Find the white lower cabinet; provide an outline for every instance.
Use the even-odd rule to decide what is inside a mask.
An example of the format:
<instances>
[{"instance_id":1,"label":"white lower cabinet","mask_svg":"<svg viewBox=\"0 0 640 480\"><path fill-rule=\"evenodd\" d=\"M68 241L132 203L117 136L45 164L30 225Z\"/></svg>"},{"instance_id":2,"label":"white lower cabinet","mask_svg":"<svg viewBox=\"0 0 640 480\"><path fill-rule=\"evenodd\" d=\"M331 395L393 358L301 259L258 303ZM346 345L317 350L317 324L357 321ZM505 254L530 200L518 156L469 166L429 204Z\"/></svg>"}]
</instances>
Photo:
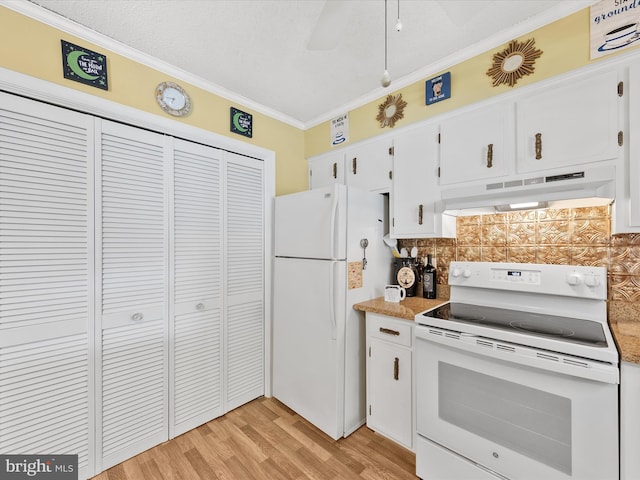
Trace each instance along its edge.
<instances>
[{"instance_id":1,"label":"white lower cabinet","mask_svg":"<svg viewBox=\"0 0 640 480\"><path fill-rule=\"evenodd\" d=\"M413 361L412 332L413 326L410 321L397 319L383 315L366 313L366 327L367 357L366 361L367 421L368 427L406 447L413 450L415 433L414 423L413 380Z\"/></svg>"},{"instance_id":2,"label":"white lower cabinet","mask_svg":"<svg viewBox=\"0 0 640 480\"><path fill-rule=\"evenodd\" d=\"M640 456L638 456L638 447L640 444L640 411L638 408L638 398L640 398L640 364L632 363L622 361L621 366L620 405L620 480L637 480L640 476Z\"/></svg>"},{"instance_id":3,"label":"white lower cabinet","mask_svg":"<svg viewBox=\"0 0 640 480\"><path fill-rule=\"evenodd\" d=\"M87 478L164 441L197 426L264 393L265 245L266 211L264 162L255 159L6 94L0 94L0 361L0 452L4 454L78 454L80 479Z\"/></svg>"}]
</instances>

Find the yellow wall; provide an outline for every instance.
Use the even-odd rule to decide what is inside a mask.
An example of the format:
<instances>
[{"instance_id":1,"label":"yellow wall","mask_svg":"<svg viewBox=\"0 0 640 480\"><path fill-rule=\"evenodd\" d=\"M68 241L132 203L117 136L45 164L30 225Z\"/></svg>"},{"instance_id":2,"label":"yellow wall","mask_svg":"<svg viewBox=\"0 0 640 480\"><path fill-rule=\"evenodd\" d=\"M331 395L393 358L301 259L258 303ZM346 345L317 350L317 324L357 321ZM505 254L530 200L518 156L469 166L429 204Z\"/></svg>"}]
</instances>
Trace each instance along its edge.
<instances>
[{"instance_id":1,"label":"yellow wall","mask_svg":"<svg viewBox=\"0 0 640 480\"><path fill-rule=\"evenodd\" d=\"M165 115L155 101L154 88L162 81L176 81L163 73L111 52L13 11L5 7L0 7L0 66L4 68L64 86L158 115ZM301 130L201 89L187 84L183 81L178 81L189 92L193 103L193 111L189 116L175 120L274 151L276 155L276 194L283 194L307 189L307 166L304 154L304 134ZM63 78L60 39L71 42L107 55L109 90L105 91ZM234 106L252 114L254 123L253 139L239 136L229 131L229 106Z\"/></svg>"},{"instance_id":2,"label":"yellow wall","mask_svg":"<svg viewBox=\"0 0 640 480\"><path fill-rule=\"evenodd\" d=\"M534 73L520 79L513 88L503 84L493 88L490 77L485 74L492 64L494 54L505 49L508 44L497 47L440 72L434 72L423 80L396 91L391 88L387 94L402 93L403 100L408 103L404 113L404 118L397 122L395 128L399 128L473 103L521 87L585 66L591 62L589 53L590 23L589 7L515 39L522 42L534 37L535 47L544 53L536 60ZM378 113L378 105L383 103L385 96L377 100L349 112L350 143L360 141L389 131L388 127L383 129L375 119ZM326 122L305 131L305 154L307 158L330 150L330 122ZM451 98L428 106L425 105L425 81L447 71L451 72Z\"/></svg>"}]
</instances>

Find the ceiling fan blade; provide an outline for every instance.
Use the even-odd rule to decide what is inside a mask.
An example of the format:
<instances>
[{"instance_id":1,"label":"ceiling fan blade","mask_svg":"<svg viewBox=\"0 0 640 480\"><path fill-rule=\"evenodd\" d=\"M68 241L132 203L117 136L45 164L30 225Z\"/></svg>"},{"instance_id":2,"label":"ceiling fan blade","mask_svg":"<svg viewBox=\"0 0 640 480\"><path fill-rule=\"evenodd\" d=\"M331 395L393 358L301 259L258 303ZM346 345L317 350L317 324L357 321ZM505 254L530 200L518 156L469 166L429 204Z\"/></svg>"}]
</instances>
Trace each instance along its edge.
<instances>
[{"instance_id":1,"label":"ceiling fan blade","mask_svg":"<svg viewBox=\"0 0 640 480\"><path fill-rule=\"evenodd\" d=\"M340 41L343 37L349 23L355 2L347 0L326 0L307 45L307 49L312 50L331 50L337 47Z\"/></svg>"}]
</instances>

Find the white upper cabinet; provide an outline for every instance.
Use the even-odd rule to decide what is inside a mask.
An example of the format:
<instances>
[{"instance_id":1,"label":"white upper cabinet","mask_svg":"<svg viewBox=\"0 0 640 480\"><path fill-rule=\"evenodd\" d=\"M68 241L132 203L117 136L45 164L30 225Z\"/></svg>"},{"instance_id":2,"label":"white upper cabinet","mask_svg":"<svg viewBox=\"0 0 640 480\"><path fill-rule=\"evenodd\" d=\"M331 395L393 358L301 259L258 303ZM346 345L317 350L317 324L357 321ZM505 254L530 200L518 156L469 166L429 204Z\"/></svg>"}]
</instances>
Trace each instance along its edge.
<instances>
[{"instance_id":1,"label":"white upper cabinet","mask_svg":"<svg viewBox=\"0 0 640 480\"><path fill-rule=\"evenodd\" d=\"M629 176L625 177L625 181L622 190L628 192L629 202L629 211L627 212L624 207L627 203L623 203L618 208L617 231L637 231L640 226L640 188L637 187L640 183L640 62L637 62L630 67L629 72L628 93L629 109L629 123L628 127L629 137Z\"/></svg>"},{"instance_id":2,"label":"white upper cabinet","mask_svg":"<svg viewBox=\"0 0 640 480\"><path fill-rule=\"evenodd\" d=\"M508 174L515 155L515 144L514 111L512 103L501 103L480 108L443 120L440 124L440 156L440 184L444 185L497 178Z\"/></svg>"},{"instance_id":3,"label":"white upper cabinet","mask_svg":"<svg viewBox=\"0 0 640 480\"><path fill-rule=\"evenodd\" d=\"M557 83L550 83L542 90L524 95L516 103L517 141L517 173L524 173L547 170L599 161L616 159L620 154L621 149L618 143L618 111L621 100L618 94L618 73L616 69L602 72L591 73Z\"/></svg>"},{"instance_id":4,"label":"white upper cabinet","mask_svg":"<svg viewBox=\"0 0 640 480\"><path fill-rule=\"evenodd\" d=\"M389 192L391 187L392 163L392 139L385 136L335 151L313 157L308 159L309 177L309 189L316 189L338 183L356 187L363 190L373 191L383 193Z\"/></svg>"},{"instance_id":5,"label":"white upper cabinet","mask_svg":"<svg viewBox=\"0 0 640 480\"><path fill-rule=\"evenodd\" d=\"M346 184L352 186L365 190L381 192L388 192L391 187L392 165L392 139L387 136L370 141L361 143L346 149L344 157Z\"/></svg>"},{"instance_id":6,"label":"white upper cabinet","mask_svg":"<svg viewBox=\"0 0 640 480\"><path fill-rule=\"evenodd\" d=\"M440 192L437 175L438 163L438 126L435 122L399 131L393 140L393 186L390 197L391 219L391 228L390 235L394 238L445 237L455 234L455 221L454 217L443 216L439 209Z\"/></svg>"},{"instance_id":7,"label":"white upper cabinet","mask_svg":"<svg viewBox=\"0 0 640 480\"><path fill-rule=\"evenodd\" d=\"M345 184L344 163L344 150L339 150L308 159L309 183L309 190L332 185L336 183Z\"/></svg>"}]
</instances>

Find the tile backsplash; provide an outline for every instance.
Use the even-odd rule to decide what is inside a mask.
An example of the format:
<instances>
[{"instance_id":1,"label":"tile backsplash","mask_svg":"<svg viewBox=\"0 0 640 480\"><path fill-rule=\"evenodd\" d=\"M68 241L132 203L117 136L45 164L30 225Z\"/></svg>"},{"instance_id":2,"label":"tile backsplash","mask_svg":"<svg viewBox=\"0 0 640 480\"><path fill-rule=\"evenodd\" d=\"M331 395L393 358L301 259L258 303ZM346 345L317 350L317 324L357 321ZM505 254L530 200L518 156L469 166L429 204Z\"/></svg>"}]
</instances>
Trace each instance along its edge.
<instances>
[{"instance_id":1,"label":"tile backsplash","mask_svg":"<svg viewBox=\"0 0 640 480\"><path fill-rule=\"evenodd\" d=\"M640 300L640 233L611 235L611 206L546 209L458 217L456 221L457 239L399 239L399 248L404 247L409 250L415 245L418 249L418 257L424 257L431 252L437 271L438 297L447 297L449 293L447 283L449 262L453 260L468 261L483 261L604 266L608 272L608 297L610 302L622 302L630 304ZM636 317L640 320L640 306Z\"/></svg>"}]
</instances>

